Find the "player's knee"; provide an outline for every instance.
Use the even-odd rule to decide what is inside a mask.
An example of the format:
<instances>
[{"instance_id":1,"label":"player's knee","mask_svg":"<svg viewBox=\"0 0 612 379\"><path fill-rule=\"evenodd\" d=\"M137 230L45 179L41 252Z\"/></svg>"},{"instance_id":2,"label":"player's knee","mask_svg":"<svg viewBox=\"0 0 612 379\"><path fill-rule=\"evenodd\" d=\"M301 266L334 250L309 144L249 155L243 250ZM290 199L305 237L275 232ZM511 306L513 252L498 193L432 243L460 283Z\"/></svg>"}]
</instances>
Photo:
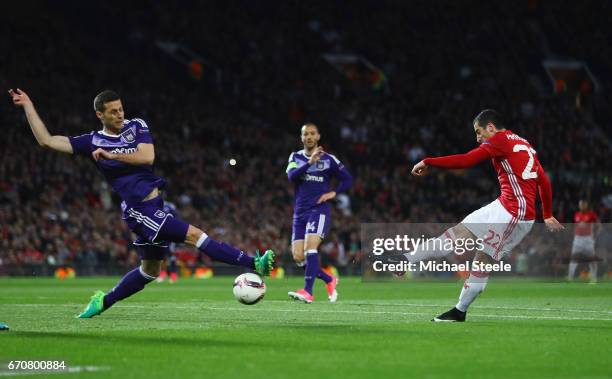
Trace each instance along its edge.
<instances>
[{"instance_id":1,"label":"player's knee","mask_svg":"<svg viewBox=\"0 0 612 379\"><path fill-rule=\"evenodd\" d=\"M308 235L305 242L305 251L312 250L317 250L322 240L320 236L316 235Z\"/></svg>"},{"instance_id":2,"label":"player's knee","mask_svg":"<svg viewBox=\"0 0 612 379\"><path fill-rule=\"evenodd\" d=\"M189 225L185 241L188 244L195 246L200 238L204 233L202 230L192 225Z\"/></svg>"},{"instance_id":3,"label":"player's knee","mask_svg":"<svg viewBox=\"0 0 612 379\"><path fill-rule=\"evenodd\" d=\"M483 252L477 251L474 257L474 261L477 261L486 264L493 264L498 263L496 260L489 255Z\"/></svg>"},{"instance_id":4,"label":"player's knee","mask_svg":"<svg viewBox=\"0 0 612 379\"><path fill-rule=\"evenodd\" d=\"M458 224L447 230L452 235L452 239L471 239L475 241L476 237L465 225L461 224Z\"/></svg>"},{"instance_id":5,"label":"player's knee","mask_svg":"<svg viewBox=\"0 0 612 379\"><path fill-rule=\"evenodd\" d=\"M157 261L158 260L143 260L141 263L141 268L142 272L149 276L157 278L160 274L161 270L162 262L161 260Z\"/></svg>"}]
</instances>

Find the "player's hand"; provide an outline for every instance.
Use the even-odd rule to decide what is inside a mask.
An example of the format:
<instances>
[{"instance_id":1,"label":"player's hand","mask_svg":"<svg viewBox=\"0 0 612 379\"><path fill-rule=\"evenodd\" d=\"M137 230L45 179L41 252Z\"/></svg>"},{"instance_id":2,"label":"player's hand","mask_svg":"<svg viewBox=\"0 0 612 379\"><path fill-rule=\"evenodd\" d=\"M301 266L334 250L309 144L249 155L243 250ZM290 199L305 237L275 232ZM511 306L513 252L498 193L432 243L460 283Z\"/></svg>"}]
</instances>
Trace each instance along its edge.
<instances>
[{"instance_id":1,"label":"player's hand","mask_svg":"<svg viewBox=\"0 0 612 379\"><path fill-rule=\"evenodd\" d=\"M110 160L114 159L113 154L108 152L101 148L99 148L92 152L92 157L96 162L100 160Z\"/></svg>"},{"instance_id":2,"label":"player's hand","mask_svg":"<svg viewBox=\"0 0 612 379\"><path fill-rule=\"evenodd\" d=\"M556 232L565 229L565 228L562 224L557 221L555 217L551 217L544 220L546 227L550 232Z\"/></svg>"},{"instance_id":3,"label":"player's hand","mask_svg":"<svg viewBox=\"0 0 612 379\"><path fill-rule=\"evenodd\" d=\"M411 172L413 176L422 176L426 175L428 170L428 166L423 162L425 161L421 161L415 165L414 166Z\"/></svg>"},{"instance_id":4,"label":"player's hand","mask_svg":"<svg viewBox=\"0 0 612 379\"><path fill-rule=\"evenodd\" d=\"M12 100L15 105L23 107L27 105L32 103L28 95L24 92L18 88L18 89L15 90L11 89L8 91L9 96L11 96Z\"/></svg>"},{"instance_id":5,"label":"player's hand","mask_svg":"<svg viewBox=\"0 0 612 379\"><path fill-rule=\"evenodd\" d=\"M324 153L324 151L322 147L317 147L308 161L309 165L313 165L314 164L321 158Z\"/></svg>"},{"instance_id":6,"label":"player's hand","mask_svg":"<svg viewBox=\"0 0 612 379\"><path fill-rule=\"evenodd\" d=\"M322 203L330 200L335 198L336 197L336 193L335 191L331 191L324 194L318 199L317 204L321 204Z\"/></svg>"}]
</instances>

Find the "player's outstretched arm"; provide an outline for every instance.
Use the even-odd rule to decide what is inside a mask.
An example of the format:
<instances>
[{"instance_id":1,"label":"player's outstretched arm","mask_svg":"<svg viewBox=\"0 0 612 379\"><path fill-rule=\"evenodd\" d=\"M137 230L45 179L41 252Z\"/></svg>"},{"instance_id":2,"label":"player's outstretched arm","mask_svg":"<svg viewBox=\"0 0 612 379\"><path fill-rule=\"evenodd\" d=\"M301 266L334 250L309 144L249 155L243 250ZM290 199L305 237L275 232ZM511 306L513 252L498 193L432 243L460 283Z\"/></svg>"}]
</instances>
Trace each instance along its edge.
<instances>
[{"instance_id":1,"label":"player's outstretched arm","mask_svg":"<svg viewBox=\"0 0 612 379\"><path fill-rule=\"evenodd\" d=\"M137 151L129 154L119 153L111 153L100 148L99 148L92 152L92 157L95 161L104 160L114 160L133 165L152 165L155 159L154 146L153 144L145 143L139 143L137 146Z\"/></svg>"},{"instance_id":2,"label":"player's outstretched arm","mask_svg":"<svg viewBox=\"0 0 612 379\"><path fill-rule=\"evenodd\" d=\"M419 176L427 175L427 170L429 166L447 169L462 169L471 167L485 160L490 158L490 153L485 149L481 147L478 147L467 153L433 158L426 158L415 165L412 170L412 175Z\"/></svg>"},{"instance_id":3,"label":"player's outstretched arm","mask_svg":"<svg viewBox=\"0 0 612 379\"><path fill-rule=\"evenodd\" d=\"M50 135L46 127L39 116L32 102L27 94L23 91L19 89L15 91L11 89L8 92L11 97L14 104L23 108L28 122L36 140L40 146L64 153L72 154L73 150L68 138L67 136Z\"/></svg>"},{"instance_id":4,"label":"player's outstretched arm","mask_svg":"<svg viewBox=\"0 0 612 379\"><path fill-rule=\"evenodd\" d=\"M538 188L542 205L542 210L544 222L546 226L549 231L553 232L565 229L563 225L556 220L556 219L552 214L552 187L549 179L541 164L539 164L537 174L537 180Z\"/></svg>"}]
</instances>

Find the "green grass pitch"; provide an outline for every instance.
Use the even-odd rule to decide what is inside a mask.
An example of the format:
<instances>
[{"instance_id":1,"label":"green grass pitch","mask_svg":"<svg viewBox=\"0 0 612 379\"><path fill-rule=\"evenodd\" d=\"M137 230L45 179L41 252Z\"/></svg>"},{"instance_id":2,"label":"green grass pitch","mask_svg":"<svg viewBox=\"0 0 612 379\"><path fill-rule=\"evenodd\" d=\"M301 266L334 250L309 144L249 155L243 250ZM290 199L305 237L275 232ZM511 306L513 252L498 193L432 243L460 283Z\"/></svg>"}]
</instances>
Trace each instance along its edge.
<instances>
[{"instance_id":1,"label":"green grass pitch","mask_svg":"<svg viewBox=\"0 0 612 379\"><path fill-rule=\"evenodd\" d=\"M316 283L315 303L309 305L290 301L285 292L301 287L301 279L268 280L266 299L254 306L241 305L231 296L232 277L219 277L209 280L184 279L175 284L152 283L145 290L94 319L80 320L73 318L84 306L95 289L109 290L118 278L77 279L69 282L46 279L0 279L0 320L12 327L9 332L0 332L0 361L19 360L61 359L74 367L94 366L100 371L53 375L51 377L116 378L234 378L243 377L272 378L483 378L612 378L612 283L551 283L523 280L491 280L487 289L470 309L467 322L462 324L435 324L428 320L455 304L462 282L416 282L364 283L358 278L342 278L339 287L340 298L337 304L328 304L321 281ZM2 366L0 376L13 375Z\"/></svg>"}]
</instances>

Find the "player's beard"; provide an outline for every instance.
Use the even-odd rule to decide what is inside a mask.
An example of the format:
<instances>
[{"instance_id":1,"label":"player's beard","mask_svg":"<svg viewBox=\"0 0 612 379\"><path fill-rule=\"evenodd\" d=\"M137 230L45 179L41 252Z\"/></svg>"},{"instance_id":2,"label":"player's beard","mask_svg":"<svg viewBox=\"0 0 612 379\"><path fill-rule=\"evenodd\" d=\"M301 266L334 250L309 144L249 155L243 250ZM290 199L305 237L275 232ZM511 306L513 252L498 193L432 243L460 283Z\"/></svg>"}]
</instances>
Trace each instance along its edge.
<instances>
[{"instance_id":1,"label":"player's beard","mask_svg":"<svg viewBox=\"0 0 612 379\"><path fill-rule=\"evenodd\" d=\"M308 153L312 153L317 147L318 146L316 142L314 142L310 147L307 142L305 145L305 149Z\"/></svg>"}]
</instances>

